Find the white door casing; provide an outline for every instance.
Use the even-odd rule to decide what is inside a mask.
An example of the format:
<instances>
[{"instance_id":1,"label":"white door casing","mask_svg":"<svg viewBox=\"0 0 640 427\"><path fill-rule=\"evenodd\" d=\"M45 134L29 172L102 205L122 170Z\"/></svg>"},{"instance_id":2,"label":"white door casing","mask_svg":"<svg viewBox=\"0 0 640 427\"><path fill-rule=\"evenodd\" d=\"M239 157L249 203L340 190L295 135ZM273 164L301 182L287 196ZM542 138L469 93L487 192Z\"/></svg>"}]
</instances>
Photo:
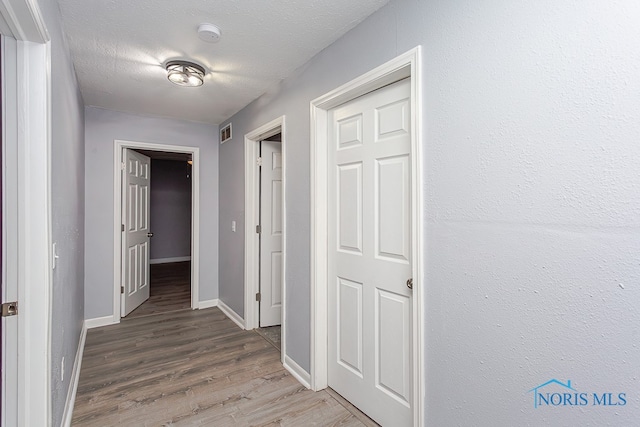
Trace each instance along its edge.
<instances>
[{"instance_id":1,"label":"white door casing","mask_svg":"<svg viewBox=\"0 0 640 427\"><path fill-rule=\"evenodd\" d=\"M356 99L329 111L329 183L329 257L328 261L329 281L328 291L329 305L329 385L382 425L409 426L412 422L412 352L411 343L412 293L405 283L411 276L411 199L410 80L406 79Z\"/></svg>"},{"instance_id":2,"label":"white door casing","mask_svg":"<svg viewBox=\"0 0 640 427\"><path fill-rule=\"evenodd\" d=\"M331 171L328 166L328 150L330 136L328 132L329 111L370 92L406 78L410 77L411 133L411 228L413 235L411 251L413 286L411 330L412 334L413 391L412 398L413 426L421 426L425 424L426 383L424 334L425 326L425 300L426 280L424 207L423 194L425 190L423 147L425 141L423 136L422 89L422 70L421 47L417 46L368 72L313 100L310 104L311 133L310 138L311 199L314 203L311 208L311 342L310 385L313 390L322 390L328 386L328 305L328 233L329 212L328 207L328 176Z\"/></svg>"},{"instance_id":3,"label":"white door casing","mask_svg":"<svg viewBox=\"0 0 640 427\"><path fill-rule=\"evenodd\" d=\"M149 204L150 192L150 180L151 166L149 157L129 149L124 149L123 190L122 210L123 238L123 254L122 284L124 288L122 294L121 313L124 317L149 298L150 293L149 276L149 226L150 208Z\"/></svg>"},{"instance_id":4,"label":"white door casing","mask_svg":"<svg viewBox=\"0 0 640 427\"><path fill-rule=\"evenodd\" d=\"M124 252L124 234L121 230L124 207L123 186L124 177L122 166L125 161L125 149L143 150L189 154L192 158L191 215L191 306L193 310L200 308L199 295L199 275L200 207L200 149L196 147L122 140L114 140L113 186L114 190L113 199L114 210L113 215L113 239L115 243L113 249L114 264L113 283L113 308L112 321L106 324L120 323L123 303L121 288L123 280L124 260L122 256Z\"/></svg>"},{"instance_id":5,"label":"white door casing","mask_svg":"<svg viewBox=\"0 0 640 427\"><path fill-rule=\"evenodd\" d=\"M259 304L256 300L256 294L261 291L259 285L260 277L259 273L260 261L260 240L255 228L260 224L260 169L257 164L260 156L260 142L281 133L282 172L283 190L282 196L283 228L283 271L286 271L286 176L286 134L285 117L281 116L272 120L244 135L244 199L245 207L244 230L244 329L253 329L259 327L260 320L259 313ZM282 321L283 329L286 316L286 276L284 274L282 288ZM282 347L286 346L283 333Z\"/></svg>"},{"instance_id":6,"label":"white door casing","mask_svg":"<svg viewBox=\"0 0 640 427\"><path fill-rule=\"evenodd\" d=\"M259 196L260 190L259 169L256 165L256 161L259 156L259 142L281 133L282 178L282 271L286 272L287 255L287 217L286 213L287 199L287 143L286 120L285 116L280 116L244 135L244 167L245 177L244 184L245 210L244 233L245 246L244 257L244 311L243 328L252 329L259 327L259 305L256 301L255 295L259 290L259 239L254 227L260 222ZM282 276L281 341L281 360L285 368L306 387L310 387L310 375L287 355L287 341L286 337L287 323L287 288L286 273Z\"/></svg>"},{"instance_id":7,"label":"white door casing","mask_svg":"<svg viewBox=\"0 0 640 427\"><path fill-rule=\"evenodd\" d=\"M283 222L282 199L282 158L280 142L268 141L261 141L261 154L262 164L260 170L261 191L260 222L261 229L260 238L260 327L281 325L283 261L282 244L282 228Z\"/></svg>"},{"instance_id":8,"label":"white door casing","mask_svg":"<svg viewBox=\"0 0 640 427\"><path fill-rule=\"evenodd\" d=\"M51 62L50 39L37 2L22 0L3 0L0 5L0 13L8 27L2 33L12 39L10 48L4 43L3 55L11 54L11 72L5 66L3 70L3 91L4 185L5 218L3 217L6 271L7 291L5 298L18 301L18 315L4 320L3 338L6 346L2 362L9 361L11 372L3 380L2 425L51 425L51 353L50 349L52 276L51 269L50 151L51 147Z\"/></svg>"}]
</instances>

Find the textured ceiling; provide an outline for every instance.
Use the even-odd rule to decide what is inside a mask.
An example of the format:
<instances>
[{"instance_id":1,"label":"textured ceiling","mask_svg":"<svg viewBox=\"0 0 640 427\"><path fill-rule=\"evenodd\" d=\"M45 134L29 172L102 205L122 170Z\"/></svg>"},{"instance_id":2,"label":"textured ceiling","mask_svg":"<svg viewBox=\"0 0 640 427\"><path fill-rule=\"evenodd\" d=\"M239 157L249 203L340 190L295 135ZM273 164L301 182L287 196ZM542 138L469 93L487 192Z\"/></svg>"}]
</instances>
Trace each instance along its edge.
<instances>
[{"instance_id":1,"label":"textured ceiling","mask_svg":"<svg viewBox=\"0 0 640 427\"><path fill-rule=\"evenodd\" d=\"M85 104L114 110L219 124L265 92L388 1L383 0L73 0L59 0L63 20ZM198 88L179 87L169 82L162 64L173 59L190 59L204 66L207 71L204 85ZM197 27L206 21L219 26L223 35L217 44L206 43L198 38Z\"/></svg>"}]
</instances>

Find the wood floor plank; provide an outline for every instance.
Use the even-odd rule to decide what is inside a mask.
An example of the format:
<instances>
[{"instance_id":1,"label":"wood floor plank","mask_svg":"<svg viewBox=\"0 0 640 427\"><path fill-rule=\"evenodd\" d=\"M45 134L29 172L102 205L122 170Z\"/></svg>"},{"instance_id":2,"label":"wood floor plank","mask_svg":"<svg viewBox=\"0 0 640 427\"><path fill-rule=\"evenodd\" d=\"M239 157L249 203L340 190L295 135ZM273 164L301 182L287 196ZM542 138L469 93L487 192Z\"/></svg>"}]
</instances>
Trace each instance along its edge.
<instances>
[{"instance_id":1,"label":"wood floor plank","mask_svg":"<svg viewBox=\"0 0 640 427\"><path fill-rule=\"evenodd\" d=\"M150 265L150 298L144 303L129 314L126 318L133 318L146 316L170 311L183 310L191 308L191 261L161 264L154 264Z\"/></svg>"},{"instance_id":2,"label":"wood floor plank","mask_svg":"<svg viewBox=\"0 0 640 427\"><path fill-rule=\"evenodd\" d=\"M120 324L90 330L87 336L72 424L76 426L360 426L365 425L326 391L313 392L305 388L282 367L279 351L258 334L240 329L217 308L196 311L184 310L124 320Z\"/></svg>"}]
</instances>

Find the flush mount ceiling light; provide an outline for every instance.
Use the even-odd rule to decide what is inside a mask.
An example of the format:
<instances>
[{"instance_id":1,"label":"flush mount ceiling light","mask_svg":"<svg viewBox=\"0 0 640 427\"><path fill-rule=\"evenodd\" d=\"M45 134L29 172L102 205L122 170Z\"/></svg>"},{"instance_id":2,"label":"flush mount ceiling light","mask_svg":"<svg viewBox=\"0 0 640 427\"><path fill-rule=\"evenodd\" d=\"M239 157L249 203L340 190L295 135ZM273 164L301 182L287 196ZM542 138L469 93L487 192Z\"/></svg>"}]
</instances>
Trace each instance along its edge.
<instances>
[{"instance_id":1,"label":"flush mount ceiling light","mask_svg":"<svg viewBox=\"0 0 640 427\"><path fill-rule=\"evenodd\" d=\"M188 61L171 61L166 64L166 68L168 75L168 79L173 83L180 86L193 87L197 87L202 85L204 81L205 70L202 66Z\"/></svg>"}]
</instances>

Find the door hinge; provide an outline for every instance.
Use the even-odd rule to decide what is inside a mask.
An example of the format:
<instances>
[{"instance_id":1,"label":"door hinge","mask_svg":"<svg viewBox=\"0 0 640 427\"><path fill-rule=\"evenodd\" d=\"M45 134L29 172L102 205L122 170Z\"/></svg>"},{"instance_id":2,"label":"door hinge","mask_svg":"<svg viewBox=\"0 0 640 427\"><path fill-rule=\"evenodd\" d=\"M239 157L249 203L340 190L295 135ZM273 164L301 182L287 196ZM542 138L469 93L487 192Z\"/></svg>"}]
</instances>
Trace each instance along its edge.
<instances>
[{"instance_id":1,"label":"door hinge","mask_svg":"<svg viewBox=\"0 0 640 427\"><path fill-rule=\"evenodd\" d=\"M123 224L121 224L121 231L124 232L125 230L125 225Z\"/></svg>"},{"instance_id":2,"label":"door hinge","mask_svg":"<svg viewBox=\"0 0 640 427\"><path fill-rule=\"evenodd\" d=\"M261 232L261 227L260 225L256 225L256 233L260 234Z\"/></svg>"},{"instance_id":3,"label":"door hinge","mask_svg":"<svg viewBox=\"0 0 640 427\"><path fill-rule=\"evenodd\" d=\"M126 165L123 161L121 164L121 170L125 170L126 166Z\"/></svg>"},{"instance_id":4,"label":"door hinge","mask_svg":"<svg viewBox=\"0 0 640 427\"><path fill-rule=\"evenodd\" d=\"M121 294L124 294L124 286L121 286L121 290L120 288L121 291Z\"/></svg>"},{"instance_id":5,"label":"door hinge","mask_svg":"<svg viewBox=\"0 0 640 427\"><path fill-rule=\"evenodd\" d=\"M258 166L262 166L263 162L262 161L262 157L258 157L257 160L257 164Z\"/></svg>"},{"instance_id":6,"label":"door hinge","mask_svg":"<svg viewBox=\"0 0 640 427\"><path fill-rule=\"evenodd\" d=\"M18 305L17 301L15 302L11 302L3 303L1 306L1 316L4 317L14 316L18 314Z\"/></svg>"},{"instance_id":7,"label":"door hinge","mask_svg":"<svg viewBox=\"0 0 640 427\"><path fill-rule=\"evenodd\" d=\"M257 302L261 302L261 293L256 293L256 300Z\"/></svg>"}]
</instances>

